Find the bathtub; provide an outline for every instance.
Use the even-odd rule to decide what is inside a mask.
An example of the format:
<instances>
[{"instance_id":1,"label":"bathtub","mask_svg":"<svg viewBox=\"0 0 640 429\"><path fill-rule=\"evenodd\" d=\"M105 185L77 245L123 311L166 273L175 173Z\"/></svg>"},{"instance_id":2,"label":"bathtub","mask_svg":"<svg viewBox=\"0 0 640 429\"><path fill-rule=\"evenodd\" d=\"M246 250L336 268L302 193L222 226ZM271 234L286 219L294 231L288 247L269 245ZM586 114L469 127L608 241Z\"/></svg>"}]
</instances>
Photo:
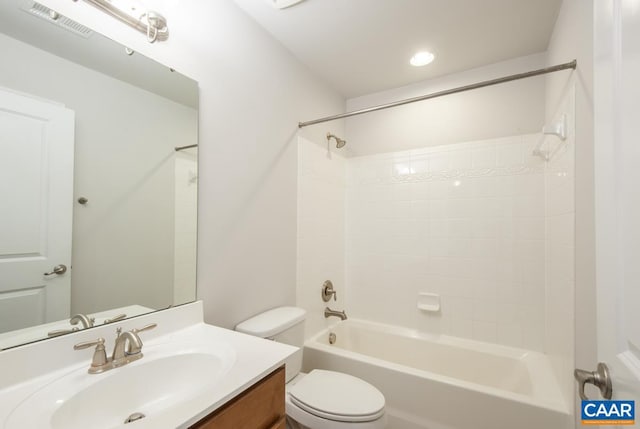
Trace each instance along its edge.
<instances>
[{"instance_id":1,"label":"bathtub","mask_svg":"<svg viewBox=\"0 0 640 429\"><path fill-rule=\"evenodd\" d=\"M424 335L408 329L359 320L346 320L338 323L307 341L304 347L304 370L308 371L314 368L339 371L355 375L375 385L385 394L390 429L564 429L573 428L571 409L563 398L547 357L540 353L492 344L441 335ZM329 344L329 333L335 334L335 344Z\"/></svg>"}]
</instances>

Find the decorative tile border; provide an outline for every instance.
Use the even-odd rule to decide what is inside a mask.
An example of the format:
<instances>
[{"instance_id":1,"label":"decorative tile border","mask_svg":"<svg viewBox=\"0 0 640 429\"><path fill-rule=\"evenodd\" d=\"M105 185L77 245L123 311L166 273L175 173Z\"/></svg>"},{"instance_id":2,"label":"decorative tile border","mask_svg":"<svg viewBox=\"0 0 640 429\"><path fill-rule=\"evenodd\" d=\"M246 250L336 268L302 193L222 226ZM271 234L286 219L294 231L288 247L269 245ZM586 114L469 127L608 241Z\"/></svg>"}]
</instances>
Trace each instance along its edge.
<instances>
[{"instance_id":1,"label":"decorative tile border","mask_svg":"<svg viewBox=\"0 0 640 429\"><path fill-rule=\"evenodd\" d=\"M363 179L356 181L360 185L383 184L406 183L417 183L439 181L464 178L476 178L506 176L526 175L535 174L544 174L544 165L523 165L508 166L489 168L485 168L432 172L408 174L393 174L387 178L381 178Z\"/></svg>"}]
</instances>

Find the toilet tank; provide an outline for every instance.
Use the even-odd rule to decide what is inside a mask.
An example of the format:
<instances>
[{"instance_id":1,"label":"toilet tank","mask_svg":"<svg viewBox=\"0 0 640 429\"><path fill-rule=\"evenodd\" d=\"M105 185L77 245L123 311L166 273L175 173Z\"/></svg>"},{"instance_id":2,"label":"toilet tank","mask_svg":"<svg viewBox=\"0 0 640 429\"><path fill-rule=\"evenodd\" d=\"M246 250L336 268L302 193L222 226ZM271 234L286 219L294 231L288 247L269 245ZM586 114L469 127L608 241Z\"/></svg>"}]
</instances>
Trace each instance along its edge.
<instances>
[{"instance_id":1,"label":"toilet tank","mask_svg":"<svg viewBox=\"0 0 640 429\"><path fill-rule=\"evenodd\" d=\"M304 344L304 322L306 313L304 309L296 307L278 307L257 315L238 324L235 328L236 331L298 347L300 349L285 361L286 379L287 382L294 377L300 372L302 365L302 348Z\"/></svg>"}]
</instances>

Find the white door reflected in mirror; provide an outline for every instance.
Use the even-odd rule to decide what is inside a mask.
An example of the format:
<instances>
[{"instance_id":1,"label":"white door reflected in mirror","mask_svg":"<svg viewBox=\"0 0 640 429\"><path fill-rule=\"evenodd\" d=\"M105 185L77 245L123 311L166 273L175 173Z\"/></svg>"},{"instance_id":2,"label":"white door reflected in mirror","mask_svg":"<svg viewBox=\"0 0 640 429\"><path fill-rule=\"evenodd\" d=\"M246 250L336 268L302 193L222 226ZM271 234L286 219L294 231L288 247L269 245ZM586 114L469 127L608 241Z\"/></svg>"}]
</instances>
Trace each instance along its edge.
<instances>
[{"instance_id":1,"label":"white door reflected in mirror","mask_svg":"<svg viewBox=\"0 0 640 429\"><path fill-rule=\"evenodd\" d=\"M0 88L0 149L3 155L0 159L0 198L3 208L0 225L0 333L49 322L67 317L70 310L70 276L66 268L71 265L73 171L74 147L74 111L57 104Z\"/></svg>"}]
</instances>

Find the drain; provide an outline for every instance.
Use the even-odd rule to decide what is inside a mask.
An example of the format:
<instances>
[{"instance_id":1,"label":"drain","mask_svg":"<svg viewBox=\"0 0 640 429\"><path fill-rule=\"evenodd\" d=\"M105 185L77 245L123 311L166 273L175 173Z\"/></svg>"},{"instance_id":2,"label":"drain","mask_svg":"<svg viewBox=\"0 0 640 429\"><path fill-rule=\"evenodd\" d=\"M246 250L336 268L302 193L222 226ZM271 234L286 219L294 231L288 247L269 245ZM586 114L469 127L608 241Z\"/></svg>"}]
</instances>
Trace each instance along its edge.
<instances>
[{"instance_id":1,"label":"drain","mask_svg":"<svg viewBox=\"0 0 640 429\"><path fill-rule=\"evenodd\" d=\"M125 419L124 424L126 424L140 420L146 417L145 414L137 412L133 413L129 416L129 417Z\"/></svg>"},{"instance_id":2,"label":"drain","mask_svg":"<svg viewBox=\"0 0 640 429\"><path fill-rule=\"evenodd\" d=\"M332 345L336 342L336 334L332 332L329 335L329 344Z\"/></svg>"}]
</instances>

